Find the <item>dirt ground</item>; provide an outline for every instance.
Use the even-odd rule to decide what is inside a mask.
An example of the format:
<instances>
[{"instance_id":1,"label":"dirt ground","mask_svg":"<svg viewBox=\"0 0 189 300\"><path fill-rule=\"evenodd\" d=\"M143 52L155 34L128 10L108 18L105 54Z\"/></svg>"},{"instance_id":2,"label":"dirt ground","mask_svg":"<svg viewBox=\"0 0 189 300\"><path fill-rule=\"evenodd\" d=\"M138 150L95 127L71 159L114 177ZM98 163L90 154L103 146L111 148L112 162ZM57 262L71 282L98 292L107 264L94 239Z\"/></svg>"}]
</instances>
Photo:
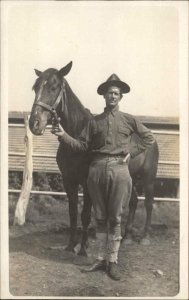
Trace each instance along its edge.
<instances>
[{"instance_id":1,"label":"dirt ground","mask_svg":"<svg viewBox=\"0 0 189 300\"><path fill-rule=\"evenodd\" d=\"M80 257L76 254L67 252L63 248L67 245L69 234L68 225L65 221L68 217L65 209L65 218L59 219L52 215L40 215L35 222L28 222L22 227L10 225L10 238L9 242L10 258L10 293L15 296L57 296L66 297L66 296L85 297L171 297L176 295L179 291L179 221L178 223L179 210L177 204L158 204L154 206L153 223L153 229L151 235L151 244L147 246L141 244L137 237L132 244L127 245L123 242L120 249L119 257L120 267L122 275L121 281L114 281L109 278L106 273L102 271L98 271L91 273L85 273L81 272L81 268L93 262L96 248L94 226L90 229L88 254L88 258ZM135 226L140 232L144 221L144 211L139 209L138 216L136 214L136 222ZM76 249L77 252L79 244Z\"/></svg>"}]
</instances>

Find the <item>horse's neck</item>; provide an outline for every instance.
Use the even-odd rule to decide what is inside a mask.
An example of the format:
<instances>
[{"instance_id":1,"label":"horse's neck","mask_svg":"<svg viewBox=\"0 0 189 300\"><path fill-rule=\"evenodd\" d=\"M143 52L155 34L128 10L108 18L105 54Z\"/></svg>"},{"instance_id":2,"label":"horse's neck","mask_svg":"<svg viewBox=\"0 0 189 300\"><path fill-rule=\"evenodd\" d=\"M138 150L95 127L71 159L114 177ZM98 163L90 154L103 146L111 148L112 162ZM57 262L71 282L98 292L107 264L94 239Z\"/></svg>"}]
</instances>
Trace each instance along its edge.
<instances>
[{"instance_id":1,"label":"horse's neck","mask_svg":"<svg viewBox=\"0 0 189 300\"><path fill-rule=\"evenodd\" d=\"M79 100L73 92L69 86L67 82L66 81L65 94L66 96L64 100L63 110L61 114L60 113L61 119L61 124L67 133L76 138L80 135L81 132L84 127L92 117L92 115L89 110L85 109Z\"/></svg>"}]
</instances>

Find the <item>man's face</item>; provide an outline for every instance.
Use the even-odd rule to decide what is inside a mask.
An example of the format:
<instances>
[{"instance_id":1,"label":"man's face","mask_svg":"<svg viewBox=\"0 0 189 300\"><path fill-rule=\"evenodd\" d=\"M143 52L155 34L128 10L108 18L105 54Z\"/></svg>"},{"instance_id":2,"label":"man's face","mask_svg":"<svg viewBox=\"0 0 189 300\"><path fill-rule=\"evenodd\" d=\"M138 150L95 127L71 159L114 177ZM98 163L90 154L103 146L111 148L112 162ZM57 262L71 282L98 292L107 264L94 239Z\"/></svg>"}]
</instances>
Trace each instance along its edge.
<instances>
[{"instance_id":1,"label":"man's face","mask_svg":"<svg viewBox=\"0 0 189 300\"><path fill-rule=\"evenodd\" d=\"M120 88L114 86L110 86L112 87L109 87L105 95L104 96L106 103L106 107L113 108L117 106L122 97L122 96Z\"/></svg>"}]
</instances>

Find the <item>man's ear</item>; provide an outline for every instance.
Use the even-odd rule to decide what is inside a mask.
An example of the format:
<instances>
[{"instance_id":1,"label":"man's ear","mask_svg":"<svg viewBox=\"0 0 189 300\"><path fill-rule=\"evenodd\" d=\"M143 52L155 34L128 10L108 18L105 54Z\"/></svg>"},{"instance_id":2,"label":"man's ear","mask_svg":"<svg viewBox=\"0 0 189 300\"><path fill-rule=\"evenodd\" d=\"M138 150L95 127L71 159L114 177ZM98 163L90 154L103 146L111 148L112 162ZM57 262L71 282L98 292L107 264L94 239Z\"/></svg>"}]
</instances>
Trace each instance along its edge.
<instances>
[{"instance_id":1,"label":"man's ear","mask_svg":"<svg viewBox=\"0 0 189 300\"><path fill-rule=\"evenodd\" d=\"M63 77L67 75L70 71L72 67L72 60L71 62L61 69L59 71L60 76Z\"/></svg>"},{"instance_id":2,"label":"man's ear","mask_svg":"<svg viewBox=\"0 0 189 300\"><path fill-rule=\"evenodd\" d=\"M119 100L120 102L123 97L123 94L121 93L120 92L120 98Z\"/></svg>"},{"instance_id":3,"label":"man's ear","mask_svg":"<svg viewBox=\"0 0 189 300\"><path fill-rule=\"evenodd\" d=\"M36 69L34 69L37 76L39 77L42 73L42 72Z\"/></svg>"}]
</instances>

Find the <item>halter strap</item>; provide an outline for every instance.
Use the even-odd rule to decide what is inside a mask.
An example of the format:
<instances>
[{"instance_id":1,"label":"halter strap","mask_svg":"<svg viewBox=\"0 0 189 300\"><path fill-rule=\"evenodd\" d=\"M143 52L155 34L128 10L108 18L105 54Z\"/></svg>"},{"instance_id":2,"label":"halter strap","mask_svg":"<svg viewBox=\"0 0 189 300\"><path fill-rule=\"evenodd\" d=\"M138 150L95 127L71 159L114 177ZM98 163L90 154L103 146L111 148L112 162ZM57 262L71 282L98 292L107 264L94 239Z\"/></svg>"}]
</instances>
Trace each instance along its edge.
<instances>
[{"instance_id":1,"label":"halter strap","mask_svg":"<svg viewBox=\"0 0 189 300\"><path fill-rule=\"evenodd\" d=\"M66 95L64 85L63 88L61 88L60 92L54 104L51 106L47 104L40 101L38 101L35 103L34 104L35 106L38 105L48 110L51 114L54 113L54 112L59 104L61 100L64 96L65 99Z\"/></svg>"}]
</instances>

